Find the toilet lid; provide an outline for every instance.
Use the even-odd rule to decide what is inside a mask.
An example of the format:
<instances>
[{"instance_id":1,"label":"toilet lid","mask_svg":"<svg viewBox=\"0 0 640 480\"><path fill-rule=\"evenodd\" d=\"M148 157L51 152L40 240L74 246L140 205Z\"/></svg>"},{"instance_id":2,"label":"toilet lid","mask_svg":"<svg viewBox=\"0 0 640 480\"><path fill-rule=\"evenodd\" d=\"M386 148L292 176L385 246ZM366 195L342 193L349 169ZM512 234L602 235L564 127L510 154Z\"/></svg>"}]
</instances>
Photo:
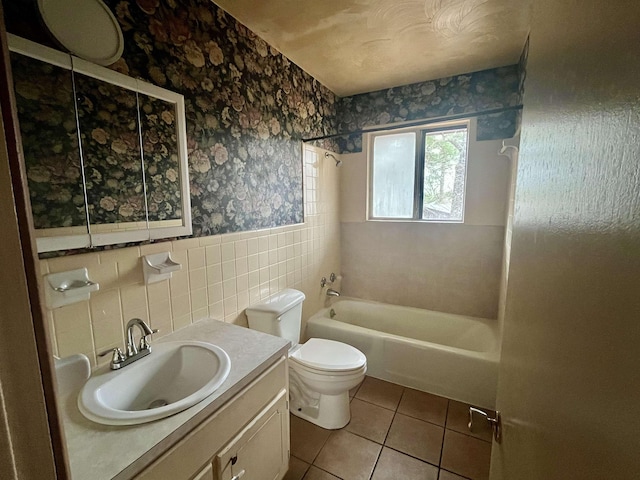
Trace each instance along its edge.
<instances>
[{"instance_id":1,"label":"toilet lid","mask_svg":"<svg viewBox=\"0 0 640 480\"><path fill-rule=\"evenodd\" d=\"M345 371L358 369L362 367L366 364L366 356L360 351L354 347L340 342L323 339L314 338L307 341L291 354L291 359L309 367L325 371Z\"/></svg>"}]
</instances>

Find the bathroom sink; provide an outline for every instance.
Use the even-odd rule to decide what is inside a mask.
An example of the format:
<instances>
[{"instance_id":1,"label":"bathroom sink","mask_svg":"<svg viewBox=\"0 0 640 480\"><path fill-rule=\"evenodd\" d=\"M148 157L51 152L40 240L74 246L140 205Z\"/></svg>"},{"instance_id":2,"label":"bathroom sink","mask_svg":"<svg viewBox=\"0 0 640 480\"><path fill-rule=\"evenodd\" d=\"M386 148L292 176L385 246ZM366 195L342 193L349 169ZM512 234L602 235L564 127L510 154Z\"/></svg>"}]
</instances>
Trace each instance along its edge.
<instances>
[{"instance_id":1,"label":"bathroom sink","mask_svg":"<svg viewBox=\"0 0 640 480\"><path fill-rule=\"evenodd\" d=\"M151 354L119 370L114 371L102 369L94 373L85 384L78 397L78 407L84 416L95 422L108 425L130 425L144 423L167 417L186 409L203 400L217 390L226 379L230 370L230 359L226 352L217 346L202 342L193 341L189 342L168 342L153 345Z\"/></svg>"}]
</instances>

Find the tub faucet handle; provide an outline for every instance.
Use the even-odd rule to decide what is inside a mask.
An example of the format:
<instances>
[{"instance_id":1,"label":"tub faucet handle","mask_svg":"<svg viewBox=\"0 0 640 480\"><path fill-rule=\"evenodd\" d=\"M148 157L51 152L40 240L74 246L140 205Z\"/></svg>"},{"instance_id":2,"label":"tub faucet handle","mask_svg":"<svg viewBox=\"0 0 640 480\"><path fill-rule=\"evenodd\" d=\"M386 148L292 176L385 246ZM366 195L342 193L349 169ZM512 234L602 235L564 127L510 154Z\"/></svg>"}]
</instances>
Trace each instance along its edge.
<instances>
[{"instance_id":1,"label":"tub faucet handle","mask_svg":"<svg viewBox=\"0 0 640 480\"><path fill-rule=\"evenodd\" d=\"M324 288L328 283L326 277L322 277L320 282L321 288Z\"/></svg>"},{"instance_id":2,"label":"tub faucet handle","mask_svg":"<svg viewBox=\"0 0 640 480\"><path fill-rule=\"evenodd\" d=\"M335 282L337 278L336 274L332 272L330 275L329 280L332 284L333 283Z\"/></svg>"}]
</instances>

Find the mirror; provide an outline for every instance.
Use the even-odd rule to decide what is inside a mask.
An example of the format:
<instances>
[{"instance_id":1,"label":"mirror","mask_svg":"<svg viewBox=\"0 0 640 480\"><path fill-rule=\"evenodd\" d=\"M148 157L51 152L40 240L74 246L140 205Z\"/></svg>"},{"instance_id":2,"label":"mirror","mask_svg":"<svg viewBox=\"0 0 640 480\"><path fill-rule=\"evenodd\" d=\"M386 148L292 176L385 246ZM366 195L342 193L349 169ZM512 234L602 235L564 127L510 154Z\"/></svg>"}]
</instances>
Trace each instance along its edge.
<instances>
[{"instance_id":1,"label":"mirror","mask_svg":"<svg viewBox=\"0 0 640 480\"><path fill-rule=\"evenodd\" d=\"M63 54L52 56L49 63L12 52L11 57L15 95L20 125L33 220L39 244L44 239L58 238L60 242L69 244L69 248L78 248L90 245L83 181L83 172L80 156L70 57Z\"/></svg>"},{"instance_id":2,"label":"mirror","mask_svg":"<svg viewBox=\"0 0 640 480\"><path fill-rule=\"evenodd\" d=\"M191 225L184 100L181 95L132 78L11 35L9 41L17 104L33 215L39 252L106 245L188 235L192 233Z\"/></svg>"},{"instance_id":3,"label":"mirror","mask_svg":"<svg viewBox=\"0 0 640 480\"><path fill-rule=\"evenodd\" d=\"M183 195L189 196L188 191L181 190L181 184L179 174L181 168L180 161L180 146L176 133L176 125L184 121L184 113L179 113L178 105L144 93L140 92L138 96L140 108L140 117L142 133L142 144L146 184L146 197L149 227L154 230L174 227L180 224L183 218L182 201Z\"/></svg>"}]
</instances>

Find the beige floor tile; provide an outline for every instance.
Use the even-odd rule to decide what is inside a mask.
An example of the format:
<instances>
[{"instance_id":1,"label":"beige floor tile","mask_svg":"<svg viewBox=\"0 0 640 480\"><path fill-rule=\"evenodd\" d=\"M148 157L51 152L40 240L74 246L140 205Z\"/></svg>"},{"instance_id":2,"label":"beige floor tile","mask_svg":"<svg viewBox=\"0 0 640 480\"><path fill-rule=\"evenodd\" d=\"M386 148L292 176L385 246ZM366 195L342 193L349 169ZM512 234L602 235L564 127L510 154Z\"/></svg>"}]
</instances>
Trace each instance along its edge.
<instances>
[{"instance_id":1,"label":"beige floor tile","mask_svg":"<svg viewBox=\"0 0 640 480\"><path fill-rule=\"evenodd\" d=\"M487 442L465 435L450 430L446 430L443 447L441 467L450 471L469 478L473 480L487 480L489 477L489 471L491 451L491 444Z\"/></svg>"},{"instance_id":2,"label":"beige floor tile","mask_svg":"<svg viewBox=\"0 0 640 480\"><path fill-rule=\"evenodd\" d=\"M438 480L467 480L466 478L447 471L441 469L439 473L439 475Z\"/></svg>"},{"instance_id":3,"label":"beige floor tile","mask_svg":"<svg viewBox=\"0 0 640 480\"><path fill-rule=\"evenodd\" d=\"M449 400L443 397L407 388L406 387L397 411L400 413L439 425L444 426L447 415L447 408Z\"/></svg>"},{"instance_id":4,"label":"beige floor tile","mask_svg":"<svg viewBox=\"0 0 640 480\"><path fill-rule=\"evenodd\" d=\"M439 426L400 414L396 414L385 442L385 445L395 449L426 461L435 465L439 464L444 428Z\"/></svg>"},{"instance_id":5,"label":"beige floor tile","mask_svg":"<svg viewBox=\"0 0 640 480\"><path fill-rule=\"evenodd\" d=\"M449 408L447 418L446 428L487 441L492 441L492 431L488 422L479 415L474 415L473 431L469 430L468 426L469 416L469 405L457 401L451 400L449 404ZM487 411L493 414L493 411Z\"/></svg>"},{"instance_id":6,"label":"beige floor tile","mask_svg":"<svg viewBox=\"0 0 640 480\"><path fill-rule=\"evenodd\" d=\"M437 480L438 474L438 468L434 466L385 447L383 449L373 474L372 480Z\"/></svg>"},{"instance_id":7,"label":"beige floor tile","mask_svg":"<svg viewBox=\"0 0 640 480\"><path fill-rule=\"evenodd\" d=\"M370 477L376 463L381 447L381 446L373 442L343 430L333 432L314 462L314 465L345 480L368 480Z\"/></svg>"},{"instance_id":8,"label":"beige floor tile","mask_svg":"<svg viewBox=\"0 0 640 480\"><path fill-rule=\"evenodd\" d=\"M304 480L340 480L339 478L333 475L314 466L311 466L304 478Z\"/></svg>"},{"instance_id":9,"label":"beige floor tile","mask_svg":"<svg viewBox=\"0 0 640 480\"><path fill-rule=\"evenodd\" d=\"M283 479L284 480L301 480L309 468L309 464L291 455L289 462L289 468Z\"/></svg>"},{"instance_id":10,"label":"beige floor tile","mask_svg":"<svg viewBox=\"0 0 640 480\"><path fill-rule=\"evenodd\" d=\"M395 410L399 403L404 387L371 377L366 377L364 381L355 395L356 398L381 406L388 409Z\"/></svg>"},{"instance_id":11,"label":"beige floor tile","mask_svg":"<svg viewBox=\"0 0 640 480\"><path fill-rule=\"evenodd\" d=\"M394 415L393 411L354 398L351 403L351 419L345 430L382 444L385 439Z\"/></svg>"},{"instance_id":12,"label":"beige floor tile","mask_svg":"<svg viewBox=\"0 0 640 480\"><path fill-rule=\"evenodd\" d=\"M296 457L308 463L312 463L322 448L332 431L324 429L292 415L290 417L291 441L291 454Z\"/></svg>"}]
</instances>

